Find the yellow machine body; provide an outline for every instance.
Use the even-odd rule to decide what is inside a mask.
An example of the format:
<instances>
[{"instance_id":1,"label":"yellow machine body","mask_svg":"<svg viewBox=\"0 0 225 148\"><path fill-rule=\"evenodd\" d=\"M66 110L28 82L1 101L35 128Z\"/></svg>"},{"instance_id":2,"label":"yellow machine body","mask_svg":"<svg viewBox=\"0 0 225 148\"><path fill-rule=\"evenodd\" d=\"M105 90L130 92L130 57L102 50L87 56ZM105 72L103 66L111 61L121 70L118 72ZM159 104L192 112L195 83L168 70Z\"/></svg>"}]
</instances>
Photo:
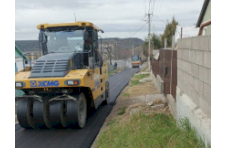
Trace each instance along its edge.
<instances>
[{"instance_id":1,"label":"yellow machine body","mask_svg":"<svg viewBox=\"0 0 225 148\"><path fill-rule=\"evenodd\" d=\"M88 88L91 92L92 98L94 102L99 98L103 98L101 97L105 92L105 84L108 80L108 72L107 61L103 61L103 64L101 68L100 67L96 67L93 69L88 68L84 69L79 69L71 70L63 77L53 77L33 78L29 78L31 73L32 68L28 67L27 67L23 70L20 71L15 74L15 83L21 82L24 85L21 87L15 87L15 89L28 90L43 89L43 91L47 91L52 88L59 88L63 89L64 88L68 89L73 88ZM87 27L92 28L96 31L103 31L96 26L92 23L88 22L74 22L76 23L72 23L50 24L41 24L36 27L41 30L44 29L52 28L57 27L79 27L83 28ZM67 85L65 82L69 80L74 80L78 82L77 85Z\"/></svg>"},{"instance_id":2,"label":"yellow machine body","mask_svg":"<svg viewBox=\"0 0 225 148\"><path fill-rule=\"evenodd\" d=\"M105 92L105 83L108 79L108 70L107 65L105 62L102 67L102 74L100 74L100 72L99 68L94 68L94 74L92 69L82 69L72 70L64 77L59 77L39 78L29 78L30 74L30 71L21 71L15 74L15 82L21 82L25 84L25 86L20 88L17 87L16 89L22 89L20 90L27 89L34 89L41 88L44 90L49 90L47 89L51 88L80 87L88 87L92 91L92 95L94 100L98 97L103 93ZM65 82L69 80L78 80L80 83L76 85L70 86L72 85L66 85ZM57 86L51 85L53 86L48 86L48 83L55 83L53 82L57 81ZM33 85L32 82L36 82ZM41 81L42 85L39 85Z\"/></svg>"}]
</instances>

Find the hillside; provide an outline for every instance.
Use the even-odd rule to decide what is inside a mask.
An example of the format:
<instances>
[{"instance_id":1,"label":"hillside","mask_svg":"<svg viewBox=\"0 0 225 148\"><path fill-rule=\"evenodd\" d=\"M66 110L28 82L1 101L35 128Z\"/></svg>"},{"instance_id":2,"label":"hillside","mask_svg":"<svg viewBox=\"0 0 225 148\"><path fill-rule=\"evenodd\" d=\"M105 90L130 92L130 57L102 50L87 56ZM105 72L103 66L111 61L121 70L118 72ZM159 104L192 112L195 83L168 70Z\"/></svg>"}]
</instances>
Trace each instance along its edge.
<instances>
[{"instance_id":1,"label":"hillside","mask_svg":"<svg viewBox=\"0 0 225 148\"><path fill-rule=\"evenodd\" d=\"M39 48L39 44L38 40L19 40L15 41L16 46L18 46L22 52L26 52L37 51Z\"/></svg>"},{"instance_id":2,"label":"hillside","mask_svg":"<svg viewBox=\"0 0 225 148\"><path fill-rule=\"evenodd\" d=\"M103 44L105 42L107 42L111 44L115 43L117 41L119 42L118 47L119 50L124 49L131 49L132 47L132 45L137 46L143 45L143 41L144 42L142 39L136 38L123 38L125 39L117 38L106 38L102 39Z\"/></svg>"},{"instance_id":3,"label":"hillside","mask_svg":"<svg viewBox=\"0 0 225 148\"><path fill-rule=\"evenodd\" d=\"M125 39L117 38L103 38L102 41L102 43L108 42L108 43L112 44L116 42L117 41L119 42L118 47L119 50L124 49L129 49L133 46L131 45L138 46L142 45L144 41L138 38L123 38ZM39 44L38 40L18 40L14 42L16 43L15 44L20 48L22 52L35 51L39 49ZM100 44L100 39L99 42Z\"/></svg>"}]
</instances>

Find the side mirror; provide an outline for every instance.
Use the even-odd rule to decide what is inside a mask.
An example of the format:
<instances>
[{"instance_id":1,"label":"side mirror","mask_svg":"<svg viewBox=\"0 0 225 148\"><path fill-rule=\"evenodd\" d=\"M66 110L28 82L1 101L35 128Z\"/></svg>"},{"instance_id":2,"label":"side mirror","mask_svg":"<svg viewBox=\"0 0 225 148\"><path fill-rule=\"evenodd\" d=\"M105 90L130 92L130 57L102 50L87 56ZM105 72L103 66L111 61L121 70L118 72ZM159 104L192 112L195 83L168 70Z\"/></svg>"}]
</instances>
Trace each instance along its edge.
<instances>
[{"instance_id":1,"label":"side mirror","mask_svg":"<svg viewBox=\"0 0 225 148\"><path fill-rule=\"evenodd\" d=\"M95 62L94 57L89 57L89 67L90 69L94 69L95 65Z\"/></svg>"},{"instance_id":2,"label":"side mirror","mask_svg":"<svg viewBox=\"0 0 225 148\"><path fill-rule=\"evenodd\" d=\"M89 33L86 31L85 30L83 34L84 40L88 40Z\"/></svg>"}]
</instances>

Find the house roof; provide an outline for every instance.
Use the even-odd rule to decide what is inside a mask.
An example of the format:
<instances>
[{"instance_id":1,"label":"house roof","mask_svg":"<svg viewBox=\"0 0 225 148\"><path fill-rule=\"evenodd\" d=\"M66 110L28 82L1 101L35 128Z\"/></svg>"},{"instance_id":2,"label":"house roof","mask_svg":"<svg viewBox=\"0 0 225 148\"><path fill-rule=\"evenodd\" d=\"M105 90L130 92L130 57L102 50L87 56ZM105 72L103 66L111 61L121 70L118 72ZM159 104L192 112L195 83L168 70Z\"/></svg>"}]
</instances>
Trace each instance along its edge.
<instances>
[{"instance_id":1,"label":"house roof","mask_svg":"<svg viewBox=\"0 0 225 148\"><path fill-rule=\"evenodd\" d=\"M15 45L15 57L23 57L23 54L21 50ZM25 59L28 60L26 56L25 55Z\"/></svg>"},{"instance_id":2,"label":"house roof","mask_svg":"<svg viewBox=\"0 0 225 148\"><path fill-rule=\"evenodd\" d=\"M197 22L196 27L200 27L202 21L205 13L210 0L205 0L203 6L199 17Z\"/></svg>"}]
</instances>

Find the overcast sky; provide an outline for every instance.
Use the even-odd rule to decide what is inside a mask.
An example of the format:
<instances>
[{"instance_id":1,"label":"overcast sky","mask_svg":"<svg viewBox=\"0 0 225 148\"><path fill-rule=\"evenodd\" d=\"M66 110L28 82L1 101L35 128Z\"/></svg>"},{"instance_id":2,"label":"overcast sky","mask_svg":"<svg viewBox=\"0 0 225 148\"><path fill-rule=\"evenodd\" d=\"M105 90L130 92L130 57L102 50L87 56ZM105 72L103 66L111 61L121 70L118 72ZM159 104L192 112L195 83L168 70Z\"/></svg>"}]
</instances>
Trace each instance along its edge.
<instances>
[{"instance_id":1,"label":"overcast sky","mask_svg":"<svg viewBox=\"0 0 225 148\"><path fill-rule=\"evenodd\" d=\"M26 0L17 0L15 3L15 40L36 40L38 36L38 32L37 25L43 23L56 23L73 22L75 21L74 14L75 12L77 21L91 21L106 32L100 36L104 37L118 37L122 38L131 37L137 37L143 39L147 37L148 25L145 25L147 18L146 14L149 8L149 0L60 0L40 0L36 1ZM195 25L199 16L204 0L150 0L151 2L150 12L153 12L151 27L151 32L158 34L164 33L163 32L167 21L171 22L173 15L180 25L186 27L184 30L184 36L196 35ZM177 30L178 35L181 30ZM143 29L139 29L144 25Z\"/></svg>"}]
</instances>

